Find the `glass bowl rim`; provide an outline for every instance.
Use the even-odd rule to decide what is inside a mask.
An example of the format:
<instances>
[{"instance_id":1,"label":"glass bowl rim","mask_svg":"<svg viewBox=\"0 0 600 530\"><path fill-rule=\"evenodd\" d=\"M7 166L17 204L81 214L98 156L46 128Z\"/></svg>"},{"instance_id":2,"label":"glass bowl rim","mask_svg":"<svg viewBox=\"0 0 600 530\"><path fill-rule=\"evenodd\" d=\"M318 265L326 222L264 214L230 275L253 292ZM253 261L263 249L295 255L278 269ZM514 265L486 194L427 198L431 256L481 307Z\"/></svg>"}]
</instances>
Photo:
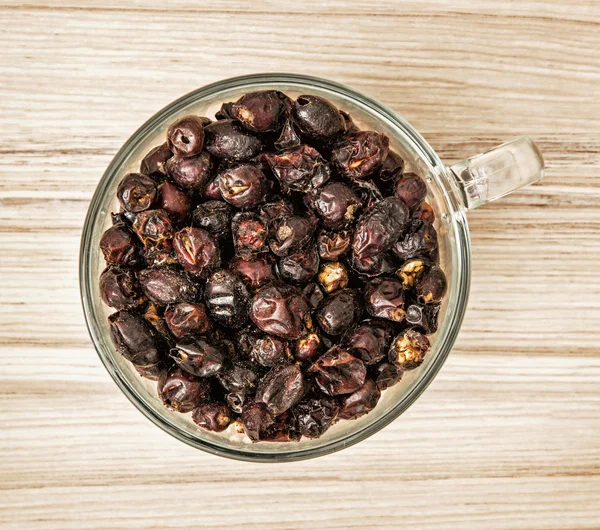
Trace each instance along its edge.
<instances>
[{"instance_id":1,"label":"glass bowl rim","mask_svg":"<svg viewBox=\"0 0 600 530\"><path fill-rule=\"evenodd\" d=\"M188 93L170 103L152 116L128 138L106 168L93 194L86 216L81 237L79 267L80 292L85 321L93 344L100 359L116 384L134 406L154 424L175 438L191 446L212 454L242 461L261 462L285 462L303 460L333 453L362 441L382 429L406 411L423 392L439 372L454 344L463 319L469 294L471 269L470 258L470 239L464 209L450 189L446 167L425 139L405 120L388 107L364 94L342 84L318 77L285 73L264 73L229 78L209 84ZM225 90L246 86L261 85L266 83L279 84L314 85L360 102L404 132L418 149L420 155L430 163L435 172L447 203L452 207L452 214L447 221L453 224L457 235L452 249L458 254L457 294L455 311L445 317L450 319L447 337L440 347L435 360L421 376L409 393L384 415L371 422L363 428L347 434L344 438L313 447L292 451L286 450L287 444L282 443L280 452L265 453L247 452L194 437L163 420L130 386L126 378L111 361L107 353L101 331L94 318L90 281L97 280L90 277L90 249L94 228L94 223L112 176L121 166L138 144L166 118L194 102Z\"/></svg>"}]
</instances>

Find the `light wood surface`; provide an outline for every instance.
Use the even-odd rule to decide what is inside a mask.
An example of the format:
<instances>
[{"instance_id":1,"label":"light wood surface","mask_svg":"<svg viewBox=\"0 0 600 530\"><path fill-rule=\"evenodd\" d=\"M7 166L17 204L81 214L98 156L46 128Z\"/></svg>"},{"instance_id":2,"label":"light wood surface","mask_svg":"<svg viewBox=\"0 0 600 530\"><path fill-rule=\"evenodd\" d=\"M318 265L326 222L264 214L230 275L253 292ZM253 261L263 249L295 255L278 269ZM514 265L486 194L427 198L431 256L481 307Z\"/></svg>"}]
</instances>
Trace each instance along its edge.
<instances>
[{"instance_id":1,"label":"light wood surface","mask_svg":"<svg viewBox=\"0 0 600 530\"><path fill-rule=\"evenodd\" d=\"M354 528L600 529L600 4L595 1L521 0L381 2L299 2L68 0L0 2L0 492L1 530L145 528L347 529ZM220 459L183 445L154 427L128 403L101 365L86 332L79 300L77 264L80 234L89 199L106 165L126 138L157 109L194 88L230 76L264 71L288 71L322 76L354 86L391 106L421 131L446 162L453 162L524 133L536 138L546 157L547 176L541 183L469 214L473 248L473 279L469 308L455 350L430 388L406 414L383 431L355 447L321 459L289 465L246 464Z\"/></svg>"}]
</instances>

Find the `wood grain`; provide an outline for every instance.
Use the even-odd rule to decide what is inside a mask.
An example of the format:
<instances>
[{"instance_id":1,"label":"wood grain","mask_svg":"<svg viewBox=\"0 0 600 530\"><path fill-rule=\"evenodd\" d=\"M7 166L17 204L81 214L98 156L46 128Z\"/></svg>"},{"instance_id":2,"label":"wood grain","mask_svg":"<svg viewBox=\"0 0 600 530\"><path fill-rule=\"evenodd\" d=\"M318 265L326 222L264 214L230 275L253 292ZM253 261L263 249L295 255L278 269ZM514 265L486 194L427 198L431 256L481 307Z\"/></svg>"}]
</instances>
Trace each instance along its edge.
<instances>
[{"instance_id":1,"label":"wood grain","mask_svg":"<svg viewBox=\"0 0 600 530\"><path fill-rule=\"evenodd\" d=\"M0 346L0 529L228 528L381 528L600 529L600 279L600 128L600 9L597 2L541 0L380 2L233 2L69 0L0 2ZM77 266L79 238L89 199L103 170L122 143L152 113L185 92L225 77L265 71L303 72L350 84L391 106L421 131L446 162L453 162L524 133L537 139L546 157L547 177L540 183L469 214L473 248L473 278L469 308L455 350L431 387L402 418L365 442L332 456L291 465L242 464L206 455L175 441L145 420L116 388L95 354L86 331L79 301Z\"/></svg>"}]
</instances>

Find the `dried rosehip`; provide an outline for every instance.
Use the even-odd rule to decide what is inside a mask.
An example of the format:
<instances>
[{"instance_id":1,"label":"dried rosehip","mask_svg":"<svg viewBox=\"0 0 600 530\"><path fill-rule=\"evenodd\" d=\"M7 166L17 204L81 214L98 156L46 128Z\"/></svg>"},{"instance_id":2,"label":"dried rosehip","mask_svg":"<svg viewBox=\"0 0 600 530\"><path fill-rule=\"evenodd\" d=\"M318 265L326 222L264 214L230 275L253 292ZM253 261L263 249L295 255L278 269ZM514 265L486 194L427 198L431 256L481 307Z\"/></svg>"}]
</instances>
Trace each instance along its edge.
<instances>
[{"instance_id":1,"label":"dried rosehip","mask_svg":"<svg viewBox=\"0 0 600 530\"><path fill-rule=\"evenodd\" d=\"M242 416L242 423L244 431L249 438L254 442L258 441L261 433L263 433L273 422L273 418L267 409L266 403L258 402L252 402L244 405Z\"/></svg>"},{"instance_id":2,"label":"dried rosehip","mask_svg":"<svg viewBox=\"0 0 600 530\"><path fill-rule=\"evenodd\" d=\"M419 257L410 259L402 264L402 266L396 272L402 283L402 287L407 290L413 288L423 275L428 268L432 265L428 260Z\"/></svg>"},{"instance_id":3,"label":"dried rosehip","mask_svg":"<svg viewBox=\"0 0 600 530\"><path fill-rule=\"evenodd\" d=\"M279 274L284 281L296 284L304 284L312 279L319 269L319 256L314 246L311 246L301 251L290 255L281 259L279 263Z\"/></svg>"},{"instance_id":4,"label":"dried rosehip","mask_svg":"<svg viewBox=\"0 0 600 530\"><path fill-rule=\"evenodd\" d=\"M254 343L251 355L252 360L262 366L271 367L283 362L291 357L289 346L286 341L267 335L257 339Z\"/></svg>"},{"instance_id":5,"label":"dried rosehip","mask_svg":"<svg viewBox=\"0 0 600 530\"><path fill-rule=\"evenodd\" d=\"M424 256L433 257L434 253L437 249L437 233L433 225L424 220L414 219L410 224L405 234L394 244L392 249L394 253L400 260L405 261L418 256Z\"/></svg>"},{"instance_id":6,"label":"dried rosehip","mask_svg":"<svg viewBox=\"0 0 600 530\"><path fill-rule=\"evenodd\" d=\"M101 237L99 246L107 263L116 265L131 266L137 266L140 262L140 250L135 237L126 225L121 222L112 226L105 231Z\"/></svg>"},{"instance_id":7,"label":"dried rosehip","mask_svg":"<svg viewBox=\"0 0 600 530\"><path fill-rule=\"evenodd\" d=\"M444 273L438 266L432 266L427 270L415 284L415 291L418 297L419 302L426 304L436 304L440 303L447 289L447 281Z\"/></svg>"},{"instance_id":8,"label":"dried rosehip","mask_svg":"<svg viewBox=\"0 0 600 530\"><path fill-rule=\"evenodd\" d=\"M344 338L344 343L351 353L357 356L367 365L371 365L380 361L386 356L391 338L391 331L387 328L375 325L369 323L361 325L349 332Z\"/></svg>"},{"instance_id":9,"label":"dried rosehip","mask_svg":"<svg viewBox=\"0 0 600 530\"><path fill-rule=\"evenodd\" d=\"M280 153L266 154L265 158L275 177L279 180L282 192L288 194L292 191L307 193L323 185L330 177L330 169L326 162L321 156L318 151L307 145L300 145L299 147Z\"/></svg>"},{"instance_id":10,"label":"dried rosehip","mask_svg":"<svg viewBox=\"0 0 600 530\"><path fill-rule=\"evenodd\" d=\"M162 309L158 305L153 302L148 302L144 308L143 316L160 334L169 343L172 339L169 329L164 319Z\"/></svg>"},{"instance_id":11,"label":"dried rosehip","mask_svg":"<svg viewBox=\"0 0 600 530\"><path fill-rule=\"evenodd\" d=\"M327 293L331 293L339 289L342 289L348 286L349 279L348 272L345 266L338 262L329 262L322 265L318 275L318 282Z\"/></svg>"},{"instance_id":12,"label":"dried rosehip","mask_svg":"<svg viewBox=\"0 0 600 530\"><path fill-rule=\"evenodd\" d=\"M397 178L401 176L404 169L404 161L399 154L391 150L390 149L381 167L378 177L378 182L394 182Z\"/></svg>"},{"instance_id":13,"label":"dried rosehip","mask_svg":"<svg viewBox=\"0 0 600 530\"><path fill-rule=\"evenodd\" d=\"M281 282L273 282L259 290L253 299L250 317L256 326L266 333L286 339L298 339L304 334L306 327L311 325L310 308L306 300L298 290L292 286Z\"/></svg>"},{"instance_id":14,"label":"dried rosehip","mask_svg":"<svg viewBox=\"0 0 600 530\"><path fill-rule=\"evenodd\" d=\"M225 353L220 345L215 342L210 342L203 337L190 337L183 338L170 352L170 356L177 364L181 369L199 377L209 377L217 374L222 371L225 360Z\"/></svg>"},{"instance_id":15,"label":"dried rosehip","mask_svg":"<svg viewBox=\"0 0 600 530\"><path fill-rule=\"evenodd\" d=\"M188 335L200 335L208 332L212 327L210 319L204 305L200 303L194 303L182 302L168 307L164 313L164 317L167 325L172 334L178 339L180 339Z\"/></svg>"},{"instance_id":16,"label":"dried rosehip","mask_svg":"<svg viewBox=\"0 0 600 530\"><path fill-rule=\"evenodd\" d=\"M205 129L205 149L214 156L220 159L236 161L243 161L254 157L259 154L262 147L260 139L243 129L237 121L227 120L221 120L208 125Z\"/></svg>"},{"instance_id":17,"label":"dried rosehip","mask_svg":"<svg viewBox=\"0 0 600 530\"><path fill-rule=\"evenodd\" d=\"M332 152L331 157L332 163L343 176L350 178L357 178L362 179L372 174L381 167L388 154L389 146L389 140L387 136L373 131L362 131L344 137Z\"/></svg>"},{"instance_id":18,"label":"dried rosehip","mask_svg":"<svg viewBox=\"0 0 600 530\"><path fill-rule=\"evenodd\" d=\"M312 95L303 95L298 97L293 106L292 111L295 123L302 135L306 137L309 141L317 143L332 142L344 133L346 129L344 118L336 107L324 98Z\"/></svg>"},{"instance_id":19,"label":"dried rosehip","mask_svg":"<svg viewBox=\"0 0 600 530\"><path fill-rule=\"evenodd\" d=\"M370 281L365 288L365 303L367 312L373 316L397 322L402 322L405 317L404 301L402 285L399 280L392 278L377 278Z\"/></svg>"},{"instance_id":20,"label":"dried rosehip","mask_svg":"<svg viewBox=\"0 0 600 530\"><path fill-rule=\"evenodd\" d=\"M410 370L415 368L422 364L425 356L430 348L430 343L426 336L413 329L408 329L393 339L388 355L389 361L393 363L402 370Z\"/></svg>"},{"instance_id":21,"label":"dried rosehip","mask_svg":"<svg viewBox=\"0 0 600 530\"><path fill-rule=\"evenodd\" d=\"M288 119L285 123L281 131L279 138L275 141L274 146L278 151L283 151L295 148L301 145L301 140L294 128L292 121Z\"/></svg>"},{"instance_id":22,"label":"dried rosehip","mask_svg":"<svg viewBox=\"0 0 600 530\"><path fill-rule=\"evenodd\" d=\"M394 271L395 265L388 255L384 254L378 254L372 257L357 256L352 254L349 261L351 268L362 276L367 277L374 277Z\"/></svg>"},{"instance_id":23,"label":"dried rosehip","mask_svg":"<svg viewBox=\"0 0 600 530\"><path fill-rule=\"evenodd\" d=\"M184 221L189 215L191 208L191 201L190 197L167 180L165 180L159 187L159 194L156 206L161 209L165 210L169 214L171 218L180 221Z\"/></svg>"},{"instance_id":24,"label":"dried rosehip","mask_svg":"<svg viewBox=\"0 0 600 530\"><path fill-rule=\"evenodd\" d=\"M359 196L363 211L370 210L374 205L383 200L383 196L377 186L371 181L356 179L351 181L353 191Z\"/></svg>"},{"instance_id":25,"label":"dried rosehip","mask_svg":"<svg viewBox=\"0 0 600 530\"><path fill-rule=\"evenodd\" d=\"M173 230L170 218L165 210L159 209L157 210L149 210L139 213L136 217L132 227L134 231L145 245L148 246L159 243L173 236Z\"/></svg>"},{"instance_id":26,"label":"dried rosehip","mask_svg":"<svg viewBox=\"0 0 600 530\"><path fill-rule=\"evenodd\" d=\"M309 368L308 373L313 374L316 383L320 390L329 396L333 396L352 393L360 388L364 383L366 376L366 368L363 362L338 346L334 346L322 356Z\"/></svg>"},{"instance_id":27,"label":"dried rosehip","mask_svg":"<svg viewBox=\"0 0 600 530\"><path fill-rule=\"evenodd\" d=\"M211 275L206 284L205 295L206 303L213 318L218 322L223 325L237 329L243 327L247 321L250 296L246 287L242 281L236 275L229 271L225 270L219 270Z\"/></svg>"},{"instance_id":28,"label":"dried rosehip","mask_svg":"<svg viewBox=\"0 0 600 530\"><path fill-rule=\"evenodd\" d=\"M253 254L268 251L267 239L268 235L268 228L265 222L256 214L248 212L240 212L234 216L231 226L234 245L237 253L244 257L249 257Z\"/></svg>"},{"instance_id":29,"label":"dried rosehip","mask_svg":"<svg viewBox=\"0 0 600 530\"><path fill-rule=\"evenodd\" d=\"M270 257L251 257L247 259L240 257L235 257L229 264L229 269L241 278L244 283L251 289L256 290L276 279L273 269L273 264Z\"/></svg>"},{"instance_id":30,"label":"dried rosehip","mask_svg":"<svg viewBox=\"0 0 600 530\"><path fill-rule=\"evenodd\" d=\"M354 222L357 214L361 207L361 201L357 195L350 186L340 182L330 182L317 190L314 198L310 202L310 206L326 227L331 228L338 229Z\"/></svg>"},{"instance_id":31,"label":"dried rosehip","mask_svg":"<svg viewBox=\"0 0 600 530\"><path fill-rule=\"evenodd\" d=\"M165 166L167 162L173 155L166 142L155 147L149 151L143 159L140 165L140 173L150 176L156 179L161 179L165 176L166 172Z\"/></svg>"},{"instance_id":32,"label":"dried rosehip","mask_svg":"<svg viewBox=\"0 0 600 530\"><path fill-rule=\"evenodd\" d=\"M117 197L122 207L127 211L136 213L141 212L150 208L156 200L158 193L157 187L155 181L149 176L137 173L129 173L120 182L117 189Z\"/></svg>"},{"instance_id":33,"label":"dried rosehip","mask_svg":"<svg viewBox=\"0 0 600 530\"><path fill-rule=\"evenodd\" d=\"M193 411L192 420L200 427L212 432L223 432L228 426L232 419L228 407L223 403L205 403Z\"/></svg>"},{"instance_id":34,"label":"dried rosehip","mask_svg":"<svg viewBox=\"0 0 600 530\"><path fill-rule=\"evenodd\" d=\"M131 309L140 305L144 300L134 274L131 270L112 266L106 268L101 274L99 280L99 289L100 295L104 303L109 306L118 310L125 309Z\"/></svg>"},{"instance_id":35,"label":"dried rosehip","mask_svg":"<svg viewBox=\"0 0 600 530\"><path fill-rule=\"evenodd\" d=\"M281 443L292 442L296 442L301 439L301 435L296 431L295 426L288 417L289 413L287 412L277 418L272 426L268 427L260 436L260 441L267 442L276 442Z\"/></svg>"},{"instance_id":36,"label":"dried rosehip","mask_svg":"<svg viewBox=\"0 0 600 530\"><path fill-rule=\"evenodd\" d=\"M256 386L257 380L257 376L255 372L250 369L234 365L217 375L217 378L226 391L240 395L244 395L253 391Z\"/></svg>"},{"instance_id":37,"label":"dried rosehip","mask_svg":"<svg viewBox=\"0 0 600 530\"><path fill-rule=\"evenodd\" d=\"M138 278L145 295L154 302L165 305L179 302L192 301L197 297L197 287L184 273L174 268L168 267L150 267L139 272Z\"/></svg>"},{"instance_id":38,"label":"dried rosehip","mask_svg":"<svg viewBox=\"0 0 600 530\"><path fill-rule=\"evenodd\" d=\"M155 329L139 315L127 310L123 310L109 315L109 320L112 340L118 352L129 361L136 365L145 366L158 363L163 361L165 345Z\"/></svg>"},{"instance_id":39,"label":"dried rosehip","mask_svg":"<svg viewBox=\"0 0 600 530\"><path fill-rule=\"evenodd\" d=\"M210 200L197 206L192 215L192 224L207 231L217 238L224 238L230 235L230 225L232 214L232 207L228 204L220 200Z\"/></svg>"},{"instance_id":40,"label":"dried rosehip","mask_svg":"<svg viewBox=\"0 0 600 530\"><path fill-rule=\"evenodd\" d=\"M413 303L406 308L406 322L413 327L427 334L431 334L436 332L438 327L438 317L440 306L438 305L424 305Z\"/></svg>"},{"instance_id":41,"label":"dried rosehip","mask_svg":"<svg viewBox=\"0 0 600 530\"><path fill-rule=\"evenodd\" d=\"M300 433L308 438L317 438L323 434L331 425L336 418L338 412L338 408L332 400L324 398L322 399L310 399L307 401L299 403L293 410L293 414L296 420L297 428Z\"/></svg>"},{"instance_id":42,"label":"dried rosehip","mask_svg":"<svg viewBox=\"0 0 600 530\"><path fill-rule=\"evenodd\" d=\"M189 115L181 118L170 125L167 131L167 140L168 146L173 153L181 157L189 157L199 154L202 150L204 139L204 123L202 118L194 115Z\"/></svg>"},{"instance_id":43,"label":"dried rosehip","mask_svg":"<svg viewBox=\"0 0 600 530\"><path fill-rule=\"evenodd\" d=\"M327 334L336 336L341 334L352 326L360 319L361 309L356 292L350 289L342 289L334 293L323 301L316 315L317 320L320 326Z\"/></svg>"},{"instance_id":44,"label":"dried rosehip","mask_svg":"<svg viewBox=\"0 0 600 530\"><path fill-rule=\"evenodd\" d=\"M423 220L429 223L433 224L435 220L435 214L432 207L427 202L423 201L419 207L414 211L413 216L414 218Z\"/></svg>"},{"instance_id":45,"label":"dried rosehip","mask_svg":"<svg viewBox=\"0 0 600 530\"><path fill-rule=\"evenodd\" d=\"M385 362L378 365L375 370L375 380L377 387L381 392L396 384L401 380L403 372L398 369L395 365Z\"/></svg>"},{"instance_id":46,"label":"dried rosehip","mask_svg":"<svg viewBox=\"0 0 600 530\"><path fill-rule=\"evenodd\" d=\"M338 414L340 418L348 420L357 418L366 414L375 408L379 400L381 393L375 383L371 380L367 379L362 387L348 396L343 397L340 402L340 409Z\"/></svg>"},{"instance_id":47,"label":"dried rosehip","mask_svg":"<svg viewBox=\"0 0 600 530\"><path fill-rule=\"evenodd\" d=\"M187 372L177 367L170 370L162 374L159 379L157 387L159 396L165 405L169 408L181 413L185 413L190 412L201 405L208 397L210 389L209 383L205 379L198 378Z\"/></svg>"},{"instance_id":48,"label":"dried rosehip","mask_svg":"<svg viewBox=\"0 0 600 530\"><path fill-rule=\"evenodd\" d=\"M296 252L308 245L311 240L315 230L317 223L316 219L312 216L296 215L292 215L282 219L276 228L273 239L269 242L272 252L278 256L282 257L294 252Z\"/></svg>"},{"instance_id":49,"label":"dried rosehip","mask_svg":"<svg viewBox=\"0 0 600 530\"><path fill-rule=\"evenodd\" d=\"M406 173L396 181L395 188L395 195L403 200L409 209L413 209L420 205L427 195L427 187L423 179L414 173Z\"/></svg>"},{"instance_id":50,"label":"dried rosehip","mask_svg":"<svg viewBox=\"0 0 600 530\"><path fill-rule=\"evenodd\" d=\"M356 229L352 246L355 255L362 258L371 257L386 251L398 240L409 220L409 210L401 199L394 197L387 197L378 203L360 217Z\"/></svg>"},{"instance_id":51,"label":"dried rosehip","mask_svg":"<svg viewBox=\"0 0 600 530\"><path fill-rule=\"evenodd\" d=\"M315 310L320 304L325 296L322 290L317 283L312 282L312 283L307 284L303 290L303 294L311 307Z\"/></svg>"},{"instance_id":52,"label":"dried rosehip","mask_svg":"<svg viewBox=\"0 0 600 530\"><path fill-rule=\"evenodd\" d=\"M219 185L223 199L234 206L240 208L253 208L265 200L267 194L270 188L270 184L262 170L257 166L249 164L243 164L220 173Z\"/></svg>"},{"instance_id":53,"label":"dried rosehip","mask_svg":"<svg viewBox=\"0 0 600 530\"><path fill-rule=\"evenodd\" d=\"M188 190L199 190L209 182L213 167L210 155L206 152L202 152L196 156L184 158L175 156L168 160L166 164L166 171L170 178L179 186Z\"/></svg>"},{"instance_id":54,"label":"dried rosehip","mask_svg":"<svg viewBox=\"0 0 600 530\"><path fill-rule=\"evenodd\" d=\"M281 199L274 202L263 203L258 209L258 214L268 227L270 235L273 235L277 224L283 217L288 217L294 213L294 206L286 199Z\"/></svg>"},{"instance_id":55,"label":"dried rosehip","mask_svg":"<svg viewBox=\"0 0 600 530\"><path fill-rule=\"evenodd\" d=\"M205 277L220 266L221 259L219 245L211 234L203 229L192 227L187 227L176 233L173 239L173 245L178 261L186 271L196 276Z\"/></svg>"},{"instance_id":56,"label":"dried rosehip","mask_svg":"<svg viewBox=\"0 0 600 530\"><path fill-rule=\"evenodd\" d=\"M297 340L295 344L295 356L298 360L303 361L309 360L317 356L320 352L322 348L322 342L318 334L314 333L309 333Z\"/></svg>"},{"instance_id":57,"label":"dried rosehip","mask_svg":"<svg viewBox=\"0 0 600 530\"><path fill-rule=\"evenodd\" d=\"M330 261L334 261L346 253L350 246L352 238L352 232L347 230L336 232L321 231L317 238L317 248L321 259Z\"/></svg>"},{"instance_id":58,"label":"dried rosehip","mask_svg":"<svg viewBox=\"0 0 600 530\"><path fill-rule=\"evenodd\" d=\"M302 398L306 391L306 387L302 371L295 365L281 365L274 368L262 379L258 386L256 394L256 401L264 403L267 407L268 412L274 416L278 416L298 403Z\"/></svg>"},{"instance_id":59,"label":"dried rosehip","mask_svg":"<svg viewBox=\"0 0 600 530\"><path fill-rule=\"evenodd\" d=\"M235 118L241 122L243 126L252 131L262 133L279 130L281 128L283 121L289 110L291 103L288 97L280 91L272 90L264 90L245 94L241 97L233 104L232 109Z\"/></svg>"},{"instance_id":60,"label":"dried rosehip","mask_svg":"<svg viewBox=\"0 0 600 530\"><path fill-rule=\"evenodd\" d=\"M151 267L158 266L174 265L177 264L177 259L173 250L172 239L165 239L156 243L147 241L144 250L144 256L147 266Z\"/></svg>"}]
</instances>

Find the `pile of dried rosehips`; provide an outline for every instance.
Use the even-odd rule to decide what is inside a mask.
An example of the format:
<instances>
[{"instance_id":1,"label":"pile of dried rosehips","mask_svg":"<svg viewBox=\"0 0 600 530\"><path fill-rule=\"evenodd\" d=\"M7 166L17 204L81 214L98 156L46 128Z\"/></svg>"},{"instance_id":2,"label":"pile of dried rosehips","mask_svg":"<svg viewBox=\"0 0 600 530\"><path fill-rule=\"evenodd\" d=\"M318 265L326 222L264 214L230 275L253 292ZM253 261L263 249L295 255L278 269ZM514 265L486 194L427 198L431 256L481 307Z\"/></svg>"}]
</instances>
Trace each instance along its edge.
<instances>
[{"instance_id":1,"label":"pile of dried rosehips","mask_svg":"<svg viewBox=\"0 0 600 530\"><path fill-rule=\"evenodd\" d=\"M158 380L158 394L167 407L191 416L200 427L219 433L236 420L252 441L285 441L319 437L337 419L354 419L374 409L383 390L399 381L404 371L420 366L431 345L425 335L436 331L439 306L446 289L446 278L440 268L433 211L425 201L427 187L419 175L403 172L403 159L389 149L388 137L375 131L360 131L349 115L319 96L303 95L294 100L276 90L248 93L235 102L223 104L214 121L190 114L172 123L167 132L167 142L151 150L141 162L140 172L125 175L116 192L121 209L99 243L108 265L99 278L102 300L117 311L109 317L113 340L119 352L146 378Z\"/></svg>"}]
</instances>

